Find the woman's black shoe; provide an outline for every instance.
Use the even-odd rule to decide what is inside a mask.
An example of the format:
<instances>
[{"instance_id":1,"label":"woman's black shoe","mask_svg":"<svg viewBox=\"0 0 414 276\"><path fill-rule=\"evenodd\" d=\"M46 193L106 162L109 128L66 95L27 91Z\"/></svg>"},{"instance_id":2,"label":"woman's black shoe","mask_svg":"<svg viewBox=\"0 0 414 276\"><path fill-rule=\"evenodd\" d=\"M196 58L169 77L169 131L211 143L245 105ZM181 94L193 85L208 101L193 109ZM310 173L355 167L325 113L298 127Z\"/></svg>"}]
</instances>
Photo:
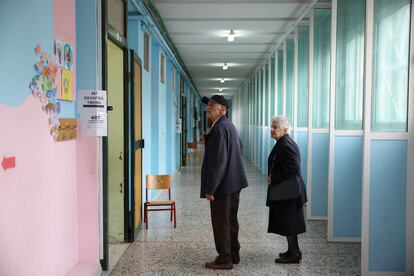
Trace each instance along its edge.
<instances>
[{"instance_id":1,"label":"woman's black shoe","mask_svg":"<svg viewBox=\"0 0 414 276\"><path fill-rule=\"evenodd\" d=\"M285 258L287 256L288 252L288 251L284 252L279 253L279 257L281 258ZM299 249L299 253L298 251L299 255L301 261L302 258L302 253Z\"/></svg>"},{"instance_id":2,"label":"woman's black shoe","mask_svg":"<svg viewBox=\"0 0 414 276\"><path fill-rule=\"evenodd\" d=\"M275 259L275 263L287 264L294 263L292 264L296 264L300 263L301 257L298 253L296 256L288 256Z\"/></svg>"}]
</instances>

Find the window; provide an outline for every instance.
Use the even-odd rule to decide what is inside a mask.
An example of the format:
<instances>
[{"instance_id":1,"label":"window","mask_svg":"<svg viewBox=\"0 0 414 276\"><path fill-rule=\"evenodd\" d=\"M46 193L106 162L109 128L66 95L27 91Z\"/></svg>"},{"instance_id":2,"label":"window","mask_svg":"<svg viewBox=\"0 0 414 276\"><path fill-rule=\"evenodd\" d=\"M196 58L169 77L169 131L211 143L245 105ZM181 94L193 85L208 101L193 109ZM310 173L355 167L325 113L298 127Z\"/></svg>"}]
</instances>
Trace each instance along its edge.
<instances>
[{"instance_id":1,"label":"window","mask_svg":"<svg viewBox=\"0 0 414 276\"><path fill-rule=\"evenodd\" d=\"M308 127L308 123L309 95L309 26L299 26L298 29L298 87L297 104L298 108L297 113L297 123L298 127Z\"/></svg>"},{"instance_id":2,"label":"window","mask_svg":"<svg viewBox=\"0 0 414 276\"><path fill-rule=\"evenodd\" d=\"M277 71L277 115L279 115L279 116L283 114L283 50L278 50Z\"/></svg>"},{"instance_id":3,"label":"window","mask_svg":"<svg viewBox=\"0 0 414 276\"><path fill-rule=\"evenodd\" d=\"M330 83L330 60L331 52L330 54L331 38L331 9L315 9L314 22L314 56L313 73L314 83L313 87L312 128L328 128L329 124L329 105Z\"/></svg>"},{"instance_id":4,"label":"window","mask_svg":"<svg viewBox=\"0 0 414 276\"><path fill-rule=\"evenodd\" d=\"M108 3L108 21L111 26L120 34L125 37L126 37L125 30L125 1L123 0L109 0Z\"/></svg>"},{"instance_id":5,"label":"window","mask_svg":"<svg viewBox=\"0 0 414 276\"><path fill-rule=\"evenodd\" d=\"M160 57L160 79L161 83L165 84L165 59L163 54L161 52Z\"/></svg>"},{"instance_id":6,"label":"window","mask_svg":"<svg viewBox=\"0 0 414 276\"><path fill-rule=\"evenodd\" d=\"M379 0L374 2L373 58L372 100L372 131L407 131L407 113L408 91L409 47L410 33L410 0L397 0L393 1Z\"/></svg>"},{"instance_id":7,"label":"window","mask_svg":"<svg viewBox=\"0 0 414 276\"><path fill-rule=\"evenodd\" d=\"M337 31L336 83L336 100L335 129L344 130L362 130L363 108L364 80L364 41L365 19L365 0L338 0Z\"/></svg>"},{"instance_id":8,"label":"window","mask_svg":"<svg viewBox=\"0 0 414 276\"><path fill-rule=\"evenodd\" d=\"M286 97L286 117L288 118L292 125L293 125L293 109L294 101L293 103L294 85L294 47L295 47L293 39L288 39L286 42Z\"/></svg>"},{"instance_id":9,"label":"window","mask_svg":"<svg viewBox=\"0 0 414 276\"><path fill-rule=\"evenodd\" d=\"M149 64L150 46L150 37L148 33L146 31L144 34L144 69L149 72Z\"/></svg>"},{"instance_id":10,"label":"window","mask_svg":"<svg viewBox=\"0 0 414 276\"><path fill-rule=\"evenodd\" d=\"M174 67L171 68L172 85L172 91L174 91L175 93L176 89L176 72Z\"/></svg>"}]
</instances>

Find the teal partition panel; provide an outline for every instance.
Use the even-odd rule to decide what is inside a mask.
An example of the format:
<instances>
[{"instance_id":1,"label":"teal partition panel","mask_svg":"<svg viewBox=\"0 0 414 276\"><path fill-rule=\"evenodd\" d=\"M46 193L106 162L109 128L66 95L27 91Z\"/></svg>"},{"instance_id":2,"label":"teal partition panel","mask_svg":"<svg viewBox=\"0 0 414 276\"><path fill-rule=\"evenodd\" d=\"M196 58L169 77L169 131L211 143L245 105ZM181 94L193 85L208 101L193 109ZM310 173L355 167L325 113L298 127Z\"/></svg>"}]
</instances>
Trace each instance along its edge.
<instances>
[{"instance_id":1,"label":"teal partition panel","mask_svg":"<svg viewBox=\"0 0 414 276\"><path fill-rule=\"evenodd\" d=\"M329 134L325 133L318 133L313 135L312 152L313 152L312 159L312 180L311 191L307 191L312 193L311 196L312 203L311 204L311 217L327 217L328 185L328 174L329 152Z\"/></svg>"},{"instance_id":2,"label":"teal partition panel","mask_svg":"<svg viewBox=\"0 0 414 276\"><path fill-rule=\"evenodd\" d=\"M406 268L406 210L407 206L406 202L407 182L407 141L389 141L371 141L371 156L369 204L369 243L368 270L373 271L404 272Z\"/></svg>"},{"instance_id":3,"label":"teal partition panel","mask_svg":"<svg viewBox=\"0 0 414 276\"><path fill-rule=\"evenodd\" d=\"M334 160L333 207L333 238L361 238L361 233L362 198L362 171L363 149L363 137L335 137L335 156Z\"/></svg>"}]
</instances>

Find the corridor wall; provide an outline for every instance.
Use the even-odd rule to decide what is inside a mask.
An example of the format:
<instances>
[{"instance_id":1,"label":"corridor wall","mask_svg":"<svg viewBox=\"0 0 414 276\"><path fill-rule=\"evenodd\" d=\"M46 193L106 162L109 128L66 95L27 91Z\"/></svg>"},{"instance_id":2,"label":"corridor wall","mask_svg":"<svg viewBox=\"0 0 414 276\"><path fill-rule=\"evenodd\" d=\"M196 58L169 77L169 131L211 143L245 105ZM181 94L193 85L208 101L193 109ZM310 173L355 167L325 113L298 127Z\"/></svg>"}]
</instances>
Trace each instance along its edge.
<instances>
[{"instance_id":1,"label":"corridor wall","mask_svg":"<svg viewBox=\"0 0 414 276\"><path fill-rule=\"evenodd\" d=\"M307 185L309 198L307 219L328 219L328 242L361 242L361 275L414 275L414 169L414 141L413 130L414 118L413 75L412 65L414 44L410 40L414 33L413 6L410 0L391 1L381 0L334 0L331 4L319 3L309 12L310 26L304 26L300 23L295 32L295 80L293 120L295 137L302 152L302 170L304 160L307 164ZM268 108L255 99L272 99L273 95L268 96L258 85L257 80L261 73L259 68L234 97L235 107L233 115L239 118L236 124L239 129L255 129L259 124L256 115L264 114ZM286 92L288 76L287 65L287 45L276 51L268 57L276 60L275 112L279 114L279 105L285 108L282 114L286 114ZM266 147L256 145L260 143L252 134L242 136L243 143L251 149L243 153L258 166L257 157L266 152ZM244 116L236 112L247 110L251 111ZM280 44L287 44L288 34ZM258 68L267 65L270 60L266 60ZM284 76L279 78L281 70ZM304 75L310 76L307 81Z\"/></svg>"},{"instance_id":2,"label":"corridor wall","mask_svg":"<svg viewBox=\"0 0 414 276\"><path fill-rule=\"evenodd\" d=\"M332 2L332 45L331 74L330 124L329 139L330 148L329 163L329 175L328 188L329 192L328 211L328 241L338 241L359 242L361 237L362 191L363 127L362 120L363 116L364 54L365 20L365 0L353 0L349 1L339 0Z\"/></svg>"},{"instance_id":3,"label":"corridor wall","mask_svg":"<svg viewBox=\"0 0 414 276\"><path fill-rule=\"evenodd\" d=\"M413 118L413 77L412 73L413 45L409 38L413 36L413 27L412 4L410 0L392 2L377 0L367 0L366 5L366 46L364 114L363 193L362 216L362 259L361 263L362 273L370 275L387 272L396 275L414 275L413 210L413 192L414 180L412 171L413 161L413 140L412 136Z\"/></svg>"},{"instance_id":4,"label":"corridor wall","mask_svg":"<svg viewBox=\"0 0 414 276\"><path fill-rule=\"evenodd\" d=\"M139 58L143 61L145 56L144 49L144 34L148 33L151 45L149 50L150 62L148 71L143 68L142 85L142 125L143 137L145 141L145 147L143 150L143 184L147 174L167 174L174 175L180 168L180 162L181 144L180 139L181 135L186 135L187 141L191 141L199 136L201 131L198 126L198 122L193 120L194 116L194 106L200 113L200 99L197 93L183 73L182 69L177 65L166 45L160 39L160 31L154 24L151 17L142 5L137 7L129 1L130 10L137 8L144 16L137 16L132 13L128 17L128 46L136 52ZM187 104L185 108L187 132L178 133L177 124L180 117L180 109L182 108L180 100L180 77L184 75L184 94ZM164 82L161 81L161 54L163 56L164 64L163 62Z\"/></svg>"}]
</instances>

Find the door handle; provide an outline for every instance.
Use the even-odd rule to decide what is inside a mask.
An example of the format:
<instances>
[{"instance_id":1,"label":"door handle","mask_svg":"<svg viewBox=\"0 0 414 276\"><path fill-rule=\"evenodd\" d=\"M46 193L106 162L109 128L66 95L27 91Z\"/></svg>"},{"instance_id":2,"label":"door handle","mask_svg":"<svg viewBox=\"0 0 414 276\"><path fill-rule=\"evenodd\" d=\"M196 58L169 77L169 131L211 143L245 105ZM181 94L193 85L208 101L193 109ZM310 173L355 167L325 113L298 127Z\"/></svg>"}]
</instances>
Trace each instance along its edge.
<instances>
[{"instance_id":1,"label":"door handle","mask_svg":"<svg viewBox=\"0 0 414 276\"><path fill-rule=\"evenodd\" d=\"M122 152L120 152L119 159L119 160L123 160L122 157Z\"/></svg>"}]
</instances>

